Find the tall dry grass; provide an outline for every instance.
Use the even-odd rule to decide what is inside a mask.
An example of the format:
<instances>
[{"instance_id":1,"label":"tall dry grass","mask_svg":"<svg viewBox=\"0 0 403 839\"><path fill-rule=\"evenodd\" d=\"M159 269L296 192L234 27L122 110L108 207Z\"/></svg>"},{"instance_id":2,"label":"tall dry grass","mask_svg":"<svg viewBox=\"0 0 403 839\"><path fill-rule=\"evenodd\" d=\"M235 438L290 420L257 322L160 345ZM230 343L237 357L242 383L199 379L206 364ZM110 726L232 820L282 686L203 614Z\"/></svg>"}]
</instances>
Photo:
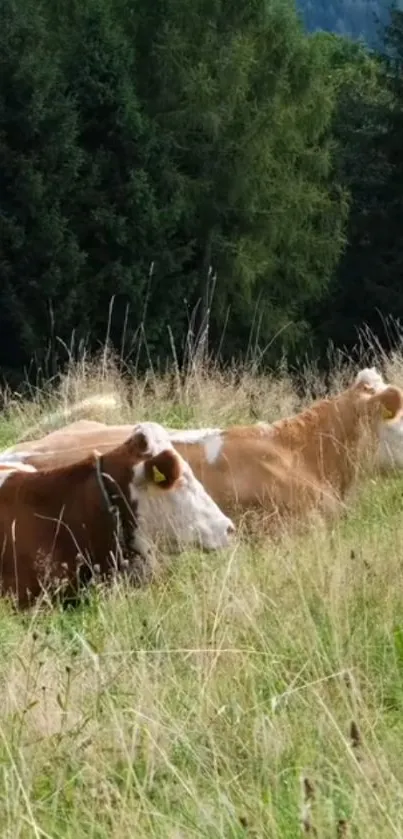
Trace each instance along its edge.
<instances>
[{"instance_id":1,"label":"tall dry grass","mask_svg":"<svg viewBox=\"0 0 403 839\"><path fill-rule=\"evenodd\" d=\"M172 562L159 582L136 592L122 582L93 591L90 602L69 613L55 609L16 616L5 603L0 603L0 759L0 833L6 839L93 837L97 839L162 839L268 837L272 839L296 839L300 836L378 838L403 837L403 616L402 565L403 548L402 481L397 477L367 483L344 519L328 529L319 524L306 534L257 545L239 540L233 548L210 556L188 551ZM30 432L40 422L45 430L64 423L70 405L99 392L116 396L117 404L100 417L112 421L152 419L170 426L224 426L235 422L270 421L297 410L316 393L324 393L325 383L307 368L303 396L283 369L277 376L255 375L252 369L221 371L194 366L184 381L176 372L136 380L121 374L118 361L104 355L100 363L83 359L51 386L27 401L8 394L0 434L5 445ZM403 385L403 357L397 353L378 358L386 377ZM353 371L336 365L330 389L343 385Z\"/></svg>"}]
</instances>

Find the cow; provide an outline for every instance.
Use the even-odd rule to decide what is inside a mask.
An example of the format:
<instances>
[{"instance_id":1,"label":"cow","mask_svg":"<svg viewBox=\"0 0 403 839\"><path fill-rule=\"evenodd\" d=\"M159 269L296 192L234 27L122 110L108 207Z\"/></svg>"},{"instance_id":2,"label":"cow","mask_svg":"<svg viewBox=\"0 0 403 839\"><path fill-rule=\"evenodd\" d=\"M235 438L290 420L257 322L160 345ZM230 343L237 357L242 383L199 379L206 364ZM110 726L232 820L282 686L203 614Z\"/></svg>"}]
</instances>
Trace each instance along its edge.
<instances>
[{"instance_id":1,"label":"cow","mask_svg":"<svg viewBox=\"0 0 403 839\"><path fill-rule=\"evenodd\" d=\"M397 388L386 384L373 367L360 372L351 386L333 397L320 400L295 416L279 420L270 425L263 422L250 426L236 426L226 429L169 430L170 439L176 450L188 463L207 491L225 513L230 517L255 508L267 514L271 523L274 518L303 515L313 509L332 514L344 508L345 499L361 468L370 464L389 468L403 461L403 393ZM124 425L109 426L95 421L81 420L46 436L42 440L27 442L6 453L39 468L72 463L95 449L105 452L127 439L132 426Z\"/></svg>"},{"instance_id":2,"label":"cow","mask_svg":"<svg viewBox=\"0 0 403 839\"><path fill-rule=\"evenodd\" d=\"M399 470L403 468L403 416L398 412L394 418L386 417L387 421L380 424L379 444L376 456L377 466L381 472L389 472L396 469ZM381 375L377 372L375 368L368 368L358 374L360 380L371 386L375 392L385 391L388 387Z\"/></svg>"},{"instance_id":3,"label":"cow","mask_svg":"<svg viewBox=\"0 0 403 839\"><path fill-rule=\"evenodd\" d=\"M33 466L22 461L18 461L17 459L10 457L10 460L5 460L0 463L0 477L6 473L13 471L22 472L28 473L37 472L37 469Z\"/></svg>"},{"instance_id":4,"label":"cow","mask_svg":"<svg viewBox=\"0 0 403 839\"><path fill-rule=\"evenodd\" d=\"M5 468L0 468L0 577L2 594L11 593L22 608L30 604L47 586L63 579L65 587L74 589L78 582L88 580L95 567L102 576L107 576L114 567L116 553L127 563L133 556L146 565L150 559L153 541L161 534L171 550L177 550L182 546L197 545L208 551L228 546L235 531L234 523L224 515L196 478L190 467L174 449L164 428L151 421L132 426L124 441L102 454L93 451L78 461L66 465L39 470L9 454L0 459Z\"/></svg>"}]
</instances>

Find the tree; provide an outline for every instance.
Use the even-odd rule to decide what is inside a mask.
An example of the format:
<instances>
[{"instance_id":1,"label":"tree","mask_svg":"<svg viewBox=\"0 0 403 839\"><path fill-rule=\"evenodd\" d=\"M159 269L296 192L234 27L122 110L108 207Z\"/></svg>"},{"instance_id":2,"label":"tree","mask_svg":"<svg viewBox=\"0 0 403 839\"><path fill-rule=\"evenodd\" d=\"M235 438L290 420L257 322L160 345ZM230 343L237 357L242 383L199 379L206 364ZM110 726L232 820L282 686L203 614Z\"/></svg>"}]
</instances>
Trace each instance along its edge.
<instances>
[{"instance_id":1,"label":"tree","mask_svg":"<svg viewBox=\"0 0 403 839\"><path fill-rule=\"evenodd\" d=\"M72 329L78 337L89 336L93 347L106 336L111 297L117 309L108 337L120 349L123 332L132 343L144 319L150 354L165 358L170 346L170 330L184 352L188 312L197 307L201 328L209 321L211 346L217 348L230 311L222 355L227 358L245 351L251 333L271 349L271 361L287 350L303 347L309 331L306 311L325 294L343 243L345 200L334 172L331 128L336 94L329 72L329 56L318 41L305 35L290 0L233 0L196 0L191 5L183 0L114 0L73 0L69 5L43 0L31 8L31 0L1 0L7 13L0 40L4 84L0 96L0 172L5 187L0 197L3 293L3 332L19 366L44 343L51 308L55 332L67 342ZM217 277L214 299L210 300L210 267Z\"/></svg>"},{"instance_id":2,"label":"tree","mask_svg":"<svg viewBox=\"0 0 403 839\"><path fill-rule=\"evenodd\" d=\"M125 317L129 311L127 337L129 342L136 334L145 313L151 262L157 262L153 277L153 291L157 288L159 308L155 323L151 325L151 350L157 344L159 335L172 315L172 292L160 287L165 272L182 270L180 254L171 257L169 243L177 212L174 208L171 216L160 186L159 175L163 161L158 159L159 142L152 125L138 99L136 87L136 48L125 31L128 9L120 9L107 0L86 0L71 4L54 24L60 40L64 42L64 71L70 93L76 102L79 145L84 159L83 173L72 210L71 223L82 250L86 255L86 265L81 274L82 304L93 339L102 340L106 335L110 302L113 295L119 314L112 322L110 338L119 347ZM176 314L177 325L183 328L185 317L183 310Z\"/></svg>"},{"instance_id":3,"label":"tree","mask_svg":"<svg viewBox=\"0 0 403 839\"><path fill-rule=\"evenodd\" d=\"M403 291L401 283L403 252L400 242L403 217L402 193L403 185L403 87L401 83L403 52L403 13L394 12L391 26L386 33L386 45L390 58L382 58L371 55L362 47L353 48L346 42L333 40L335 75L339 91L338 98L339 103L334 128L338 143L338 176L350 194L350 209L347 230L348 245L330 287L330 296L309 320L323 348L330 337L337 346L352 347L357 341L357 330L365 325L386 345L390 340L387 322L390 317L400 318L403 312Z\"/></svg>"},{"instance_id":4,"label":"tree","mask_svg":"<svg viewBox=\"0 0 403 839\"><path fill-rule=\"evenodd\" d=\"M50 336L52 317L57 319L59 335L66 338L76 317L78 300L78 281L83 260L76 238L69 228L67 209L72 200L79 177L82 158L76 143L76 121L74 108L63 81L58 55L52 49L48 38L46 21L36 4L28 0L1 0L0 58L0 366L4 368L27 365L40 345L45 351L46 336Z\"/></svg>"},{"instance_id":5,"label":"tree","mask_svg":"<svg viewBox=\"0 0 403 839\"><path fill-rule=\"evenodd\" d=\"M227 355L245 349L258 305L260 340L266 344L284 327L284 342L289 346L300 339L307 327L301 316L306 300L320 298L340 252L344 211L343 197L333 187L328 131L332 110L325 68L314 43L304 36L292 5L275 0L231 3L172 0L150 4L140 0L138 20L132 31L137 45L137 90L164 149L171 181L182 196L187 216L178 217L172 247L191 245L185 268L190 288L197 284L192 303L202 300L202 323L209 303L206 281L210 265L218 276L211 314L211 337L218 346L228 307L232 314L225 341Z\"/></svg>"}]
</instances>

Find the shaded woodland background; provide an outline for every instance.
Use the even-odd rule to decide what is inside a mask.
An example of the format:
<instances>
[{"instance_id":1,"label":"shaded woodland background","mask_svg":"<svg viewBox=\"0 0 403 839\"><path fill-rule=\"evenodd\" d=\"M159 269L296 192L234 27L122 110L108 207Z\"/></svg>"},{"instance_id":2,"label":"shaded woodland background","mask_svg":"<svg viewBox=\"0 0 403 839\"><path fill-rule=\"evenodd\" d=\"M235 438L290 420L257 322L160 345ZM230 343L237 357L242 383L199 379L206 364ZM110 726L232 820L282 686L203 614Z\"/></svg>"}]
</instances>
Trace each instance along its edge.
<instances>
[{"instance_id":1,"label":"shaded woodland background","mask_svg":"<svg viewBox=\"0 0 403 839\"><path fill-rule=\"evenodd\" d=\"M285 357L293 365L310 356L326 367L329 343L350 353L364 324L376 334L383 345L394 340L389 324L403 314L403 11L378 0L300 0L298 7L290 0L121 0L17 0L0 0L0 373L14 382L38 365L48 368L84 346L95 349L107 339L126 360L163 366L175 350L179 363L208 335L208 350L224 362L242 357L273 366Z\"/></svg>"}]
</instances>

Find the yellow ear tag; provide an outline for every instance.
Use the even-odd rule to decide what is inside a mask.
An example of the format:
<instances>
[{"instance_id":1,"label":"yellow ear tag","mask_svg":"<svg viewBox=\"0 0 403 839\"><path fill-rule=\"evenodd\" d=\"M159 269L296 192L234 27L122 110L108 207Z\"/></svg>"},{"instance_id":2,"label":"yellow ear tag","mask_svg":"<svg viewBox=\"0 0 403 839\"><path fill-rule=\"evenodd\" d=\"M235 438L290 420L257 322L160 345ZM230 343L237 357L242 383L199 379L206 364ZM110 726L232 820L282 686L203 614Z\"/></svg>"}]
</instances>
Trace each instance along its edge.
<instances>
[{"instance_id":1,"label":"yellow ear tag","mask_svg":"<svg viewBox=\"0 0 403 839\"><path fill-rule=\"evenodd\" d=\"M392 412L388 409L385 407L383 407L382 412L383 419L386 420L393 418L393 412Z\"/></svg>"},{"instance_id":2,"label":"yellow ear tag","mask_svg":"<svg viewBox=\"0 0 403 839\"><path fill-rule=\"evenodd\" d=\"M166 478L154 464L153 469L153 478L155 483L159 483L163 482L167 479Z\"/></svg>"}]
</instances>

